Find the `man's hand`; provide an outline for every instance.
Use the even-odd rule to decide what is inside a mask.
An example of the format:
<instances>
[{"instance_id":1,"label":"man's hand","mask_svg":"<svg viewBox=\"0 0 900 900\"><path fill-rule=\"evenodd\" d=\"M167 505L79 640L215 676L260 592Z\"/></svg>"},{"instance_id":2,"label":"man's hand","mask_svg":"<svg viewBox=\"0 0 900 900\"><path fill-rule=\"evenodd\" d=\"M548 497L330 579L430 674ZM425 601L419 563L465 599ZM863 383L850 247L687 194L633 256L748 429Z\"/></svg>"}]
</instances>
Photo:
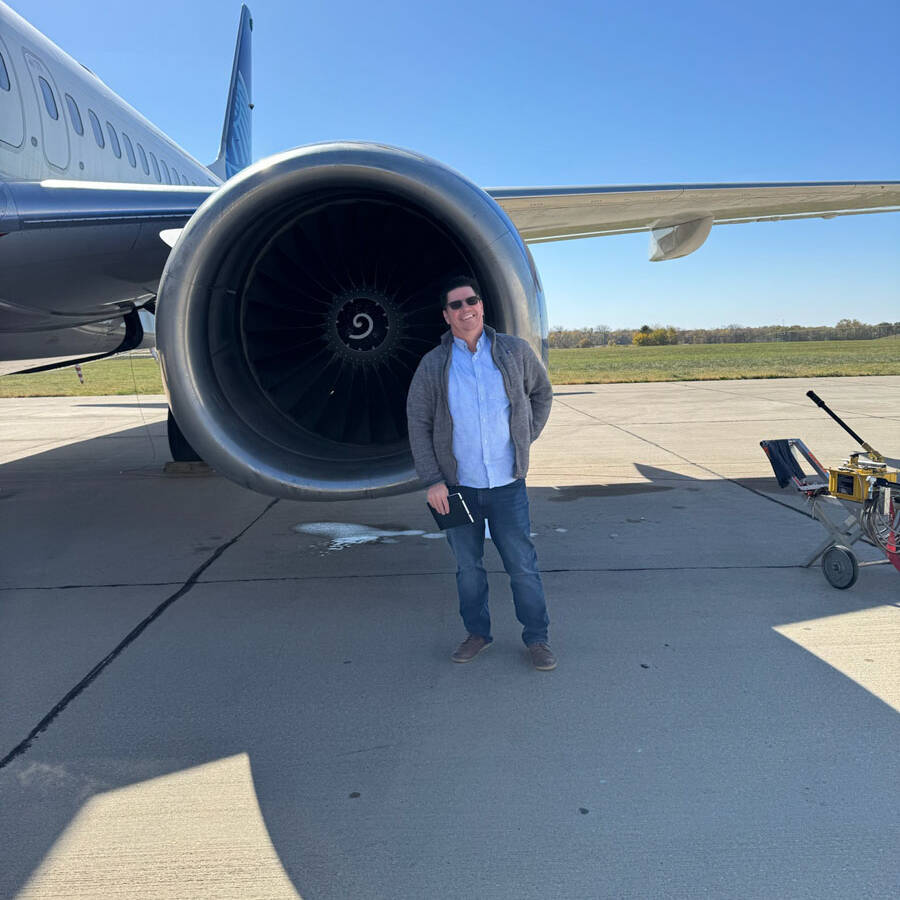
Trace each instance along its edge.
<instances>
[{"instance_id":1,"label":"man's hand","mask_svg":"<svg viewBox=\"0 0 900 900\"><path fill-rule=\"evenodd\" d=\"M447 485L443 482L439 482L429 487L427 494L427 501L432 508L437 512L444 515L448 514L450 510L449 505Z\"/></svg>"}]
</instances>

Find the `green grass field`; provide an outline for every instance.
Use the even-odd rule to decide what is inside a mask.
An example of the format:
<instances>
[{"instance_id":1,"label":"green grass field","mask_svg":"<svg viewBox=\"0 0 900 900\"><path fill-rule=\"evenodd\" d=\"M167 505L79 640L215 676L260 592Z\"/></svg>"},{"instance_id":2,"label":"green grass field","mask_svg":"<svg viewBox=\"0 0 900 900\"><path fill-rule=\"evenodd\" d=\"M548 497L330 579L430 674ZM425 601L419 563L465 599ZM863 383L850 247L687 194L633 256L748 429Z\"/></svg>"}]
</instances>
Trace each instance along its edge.
<instances>
[{"instance_id":1,"label":"green grass field","mask_svg":"<svg viewBox=\"0 0 900 900\"><path fill-rule=\"evenodd\" d=\"M900 336L875 340L859 341L787 342L735 344L683 345L651 347L618 346L586 349L550 350L550 377L557 384L670 381L900 374Z\"/></svg>"},{"instance_id":2,"label":"green grass field","mask_svg":"<svg viewBox=\"0 0 900 900\"><path fill-rule=\"evenodd\" d=\"M42 396L90 396L136 394L157 394L163 391L158 364L151 358L130 358L126 357L101 360L83 365L84 384L81 384L73 367L67 367L29 375L10 375L0 377L0 398Z\"/></svg>"},{"instance_id":3,"label":"green grass field","mask_svg":"<svg viewBox=\"0 0 900 900\"><path fill-rule=\"evenodd\" d=\"M550 350L550 376L554 384L634 382L900 374L900 336L868 341L847 341L630 347L620 346L586 349ZM83 366L85 383L81 385L72 367L26 376L13 375L0 377L0 397L59 396L83 396L162 393L162 386L157 364L150 358L120 358L96 361Z\"/></svg>"}]
</instances>

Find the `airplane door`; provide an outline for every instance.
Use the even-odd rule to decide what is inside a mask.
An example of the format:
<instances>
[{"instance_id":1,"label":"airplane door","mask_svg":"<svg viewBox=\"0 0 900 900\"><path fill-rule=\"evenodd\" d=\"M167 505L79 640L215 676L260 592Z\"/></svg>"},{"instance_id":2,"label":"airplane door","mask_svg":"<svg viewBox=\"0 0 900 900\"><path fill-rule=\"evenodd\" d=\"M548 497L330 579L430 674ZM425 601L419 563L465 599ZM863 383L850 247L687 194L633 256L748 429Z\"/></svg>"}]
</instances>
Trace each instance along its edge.
<instances>
[{"instance_id":1,"label":"airplane door","mask_svg":"<svg viewBox=\"0 0 900 900\"><path fill-rule=\"evenodd\" d=\"M0 38L0 141L15 147L21 146L24 140L24 120L20 90L7 48Z\"/></svg>"},{"instance_id":2,"label":"airplane door","mask_svg":"<svg viewBox=\"0 0 900 900\"><path fill-rule=\"evenodd\" d=\"M44 156L51 166L63 170L67 168L69 161L69 138L62 98L47 68L40 59L28 51L23 51L36 94L42 130Z\"/></svg>"}]
</instances>

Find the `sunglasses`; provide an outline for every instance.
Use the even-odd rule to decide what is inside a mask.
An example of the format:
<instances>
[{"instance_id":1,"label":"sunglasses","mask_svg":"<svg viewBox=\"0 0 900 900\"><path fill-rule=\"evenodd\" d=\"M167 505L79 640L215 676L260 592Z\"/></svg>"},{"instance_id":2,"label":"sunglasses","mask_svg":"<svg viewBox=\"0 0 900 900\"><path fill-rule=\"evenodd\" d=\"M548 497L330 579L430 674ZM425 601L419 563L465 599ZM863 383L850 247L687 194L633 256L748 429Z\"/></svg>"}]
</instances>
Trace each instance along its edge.
<instances>
[{"instance_id":1,"label":"sunglasses","mask_svg":"<svg viewBox=\"0 0 900 900\"><path fill-rule=\"evenodd\" d=\"M453 310L458 310L462 307L464 302L469 306L473 306L480 302L481 298L474 294L473 296L465 298L465 300L458 300L450 301L445 305Z\"/></svg>"}]
</instances>

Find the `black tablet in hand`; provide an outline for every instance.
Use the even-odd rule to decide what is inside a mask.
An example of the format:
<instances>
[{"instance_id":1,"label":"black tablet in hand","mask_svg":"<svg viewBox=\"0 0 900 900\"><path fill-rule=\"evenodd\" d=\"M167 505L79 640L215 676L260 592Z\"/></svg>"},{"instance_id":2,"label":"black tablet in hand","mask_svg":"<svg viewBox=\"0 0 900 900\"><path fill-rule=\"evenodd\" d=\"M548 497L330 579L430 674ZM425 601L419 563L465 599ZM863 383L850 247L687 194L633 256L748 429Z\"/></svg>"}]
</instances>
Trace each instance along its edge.
<instances>
[{"instance_id":1,"label":"black tablet in hand","mask_svg":"<svg viewBox=\"0 0 900 900\"><path fill-rule=\"evenodd\" d=\"M460 493L452 493L448 495L449 513L445 515L438 512L428 503L426 503L438 526L442 530L466 524L472 524L474 520L465 502Z\"/></svg>"}]
</instances>

